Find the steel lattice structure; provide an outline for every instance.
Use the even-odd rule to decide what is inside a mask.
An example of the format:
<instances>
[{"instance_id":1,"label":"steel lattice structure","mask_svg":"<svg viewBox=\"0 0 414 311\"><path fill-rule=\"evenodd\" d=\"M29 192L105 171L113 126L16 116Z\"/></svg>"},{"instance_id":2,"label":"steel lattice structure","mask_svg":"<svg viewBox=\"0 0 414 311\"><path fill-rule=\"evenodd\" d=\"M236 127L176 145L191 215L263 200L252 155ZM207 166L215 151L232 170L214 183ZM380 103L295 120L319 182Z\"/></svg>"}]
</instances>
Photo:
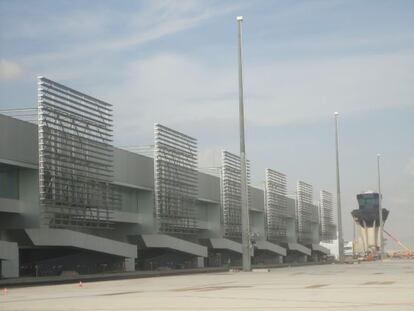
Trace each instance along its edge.
<instances>
[{"instance_id":1,"label":"steel lattice structure","mask_svg":"<svg viewBox=\"0 0 414 311\"><path fill-rule=\"evenodd\" d=\"M116 194L111 182L113 178L112 114L112 105L40 76L38 80L39 142L39 174L40 200L44 225L52 227L73 227L110 228L112 224L111 219L113 209L120 206L120 196Z\"/></svg>"},{"instance_id":2,"label":"steel lattice structure","mask_svg":"<svg viewBox=\"0 0 414 311\"><path fill-rule=\"evenodd\" d=\"M221 185L222 207L222 220L224 227L224 236L233 239L240 239L242 231L241 224L241 172L240 157L224 150L222 153L222 168ZM247 160L247 183L249 186L250 178L250 164ZM248 192L248 203L250 207L250 196Z\"/></svg>"},{"instance_id":3,"label":"steel lattice structure","mask_svg":"<svg viewBox=\"0 0 414 311\"><path fill-rule=\"evenodd\" d=\"M307 244L312 243L312 223L315 217L314 213L313 196L313 186L302 181L297 181L297 219L298 239L300 243Z\"/></svg>"},{"instance_id":4,"label":"steel lattice structure","mask_svg":"<svg viewBox=\"0 0 414 311\"><path fill-rule=\"evenodd\" d=\"M321 241L327 242L331 242L331 241L336 239L336 226L333 220L333 198L332 193L322 190L320 192L320 200L319 204L320 216L320 237Z\"/></svg>"},{"instance_id":5,"label":"steel lattice structure","mask_svg":"<svg viewBox=\"0 0 414 311\"><path fill-rule=\"evenodd\" d=\"M286 175L270 169L266 169L265 174L265 206L266 224L267 240L281 243L286 242L287 230L287 220L288 216L287 203L287 180Z\"/></svg>"},{"instance_id":6,"label":"steel lattice structure","mask_svg":"<svg viewBox=\"0 0 414 311\"><path fill-rule=\"evenodd\" d=\"M192 234L198 232L198 224L196 220L196 208L195 203L198 194L197 167L197 140L191 137L166 127L159 124L155 124L154 132L155 136L154 158L155 170L155 190L156 216L158 224L158 228L160 232L182 234Z\"/></svg>"}]
</instances>

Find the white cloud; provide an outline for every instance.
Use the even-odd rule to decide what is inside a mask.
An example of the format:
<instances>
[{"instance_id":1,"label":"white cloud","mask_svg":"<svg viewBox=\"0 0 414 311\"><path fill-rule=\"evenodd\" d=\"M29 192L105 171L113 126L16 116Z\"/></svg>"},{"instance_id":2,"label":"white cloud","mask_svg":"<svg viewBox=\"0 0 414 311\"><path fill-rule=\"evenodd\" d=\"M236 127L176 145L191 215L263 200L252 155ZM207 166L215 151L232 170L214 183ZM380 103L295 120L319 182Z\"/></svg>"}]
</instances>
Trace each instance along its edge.
<instances>
[{"instance_id":1,"label":"white cloud","mask_svg":"<svg viewBox=\"0 0 414 311\"><path fill-rule=\"evenodd\" d=\"M35 24L32 19L25 19L19 20L19 23L14 23L14 28L12 32L2 33L2 38L7 39L33 40L43 39L75 37L79 40L89 36L95 35L103 30L104 27L110 22L111 18L110 12L102 12L98 10L91 14L82 10L80 11L61 12L58 14L50 14L50 12L39 12ZM48 16L38 16L46 13Z\"/></svg>"},{"instance_id":2,"label":"white cloud","mask_svg":"<svg viewBox=\"0 0 414 311\"><path fill-rule=\"evenodd\" d=\"M30 64L38 62L60 62L67 59L78 59L87 58L98 53L108 52L123 51L197 26L208 19L234 11L242 5L207 5L201 1L152 1L142 10L119 13L105 12L92 13L92 22L87 21L86 14L77 12L72 15L65 16L58 23L58 29L51 31L49 23L44 24L34 31L33 36L38 36L42 33L43 38L49 35L71 34L82 35L80 39L88 34L89 38L79 40L75 46L71 41L68 46L64 44L58 49L25 57L23 61ZM117 14L116 19L125 21L125 29L117 32L111 32L112 14ZM96 40L94 37L100 28L107 30L104 36L99 36Z\"/></svg>"},{"instance_id":3,"label":"white cloud","mask_svg":"<svg viewBox=\"0 0 414 311\"><path fill-rule=\"evenodd\" d=\"M144 12L137 13L138 16L134 16L131 20L139 22L131 24L131 35L125 37L120 39L113 40L110 42L104 41L104 48L115 50L128 48L134 46L191 28L195 27L204 21L214 17L232 12L241 7L240 5L217 5L213 4L207 7L202 1L157 1L152 3Z\"/></svg>"},{"instance_id":4,"label":"white cloud","mask_svg":"<svg viewBox=\"0 0 414 311\"><path fill-rule=\"evenodd\" d=\"M316 61L312 62L306 61L291 63L275 63L246 70L246 92L254 109L250 109L249 113L254 122L263 124L290 123L291 121L317 119L332 114L334 110L344 113L361 112L389 107L410 105L414 96L414 90L411 86L414 81L414 61L413 54L385 54L381 55L353 56L347 58Z\"/></svg>"},{"instance_id":5,"label":"white cloud","mask_svg":"<svg viewBox=\"0 0 414 311\"><path fill-rule=\"evenodd\" d=\"M22 69L17 63L3 59L1 59L0 62L0 80L13 80L19 78L22 74Z\"/></svg>"},{"instance_id":6,"label":"white cloud","mask_svg":"<svg viewBox=\"0 0 414 311\"><path fill-rule=\"evenodd\" d=\"M264 64L245 64L246 117L249 126L272 126L297 122L305 122L328 118L335 111L339 111L343 114L362 113L384 108L410 105L414 96L414 61L411 54L386 54L382 55L353 57L323 61L307 61L287 63L275 62ZM215 66L186 56L168 53L164 53L131 63L125 69L123 81L119 81L115 86L107 85L96 90L96 94L102 94L116 105L116 117L123 126L144 127L151 128L153 122L166 122L186 127L186 125L209 120L213 132L215 128L214 123L235 123L237 118L237 68L233 66Z\"/></svg>"},{"instance_id":7,"label":"white cloud","mask_svg":"<svg viewBox=\"0 0 414 311\"><path fill-rule=\"evenodd\" d=\"M183 56L172 54L161 54L144 60L128 64L125 74L125 80L113 87L109 86L96 90L96 93L102 94L117 106L116 111L116 116L125 128L134 123L136 127L151 128L151 123L156 122L174 124L207 119L212 120L232 118L235 107L228 102L235 102L233 97L229 95L236 85L233 80L229 78L229 72L219 68L210 68L198 62Z\"/></svg>"}]
</instances>

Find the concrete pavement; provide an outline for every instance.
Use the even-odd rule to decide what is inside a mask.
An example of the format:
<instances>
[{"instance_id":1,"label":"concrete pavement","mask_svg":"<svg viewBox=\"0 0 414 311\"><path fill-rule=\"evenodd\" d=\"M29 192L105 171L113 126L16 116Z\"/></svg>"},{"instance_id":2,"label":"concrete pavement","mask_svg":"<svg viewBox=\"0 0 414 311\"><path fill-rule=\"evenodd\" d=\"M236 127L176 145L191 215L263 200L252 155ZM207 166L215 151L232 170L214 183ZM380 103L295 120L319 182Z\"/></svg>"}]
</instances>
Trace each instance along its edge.
<instances>
[{"instance_id":1,"label":"concrete pavement","mask_svg":"<svg viewBox=\"0 0 414 311\"><path fill-rule=\"evenodd\" d=\"M97 282L85 282L81 288L76 282L72 284L16 288L10 289L7 294L2 293L0 297L0 310L158 310L323 310L414 310L414 260L400 260L346 265L331 265L309 266L275 269L268 272L245 273L241 272L227 272L138 279Z\"/></svg>"}]
</instances>

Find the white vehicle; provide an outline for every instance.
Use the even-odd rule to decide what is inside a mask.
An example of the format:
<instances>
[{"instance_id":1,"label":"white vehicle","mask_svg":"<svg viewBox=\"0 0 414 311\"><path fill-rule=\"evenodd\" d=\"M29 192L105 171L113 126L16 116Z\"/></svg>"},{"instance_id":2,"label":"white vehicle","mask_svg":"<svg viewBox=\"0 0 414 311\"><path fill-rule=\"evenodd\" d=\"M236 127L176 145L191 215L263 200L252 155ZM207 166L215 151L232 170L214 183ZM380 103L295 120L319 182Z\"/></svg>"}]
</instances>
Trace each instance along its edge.
<instances>
[{"instance_id":1,"label":"white vehicle","mask_svg":"<svg viewBox=\"0 0 414 311\"><path fill-rule=\"evenodd\" d=\"M353 242L351 241L349 241L344 243L344 256L347 257L353 257Z\"/></svg>"}]
</instances>

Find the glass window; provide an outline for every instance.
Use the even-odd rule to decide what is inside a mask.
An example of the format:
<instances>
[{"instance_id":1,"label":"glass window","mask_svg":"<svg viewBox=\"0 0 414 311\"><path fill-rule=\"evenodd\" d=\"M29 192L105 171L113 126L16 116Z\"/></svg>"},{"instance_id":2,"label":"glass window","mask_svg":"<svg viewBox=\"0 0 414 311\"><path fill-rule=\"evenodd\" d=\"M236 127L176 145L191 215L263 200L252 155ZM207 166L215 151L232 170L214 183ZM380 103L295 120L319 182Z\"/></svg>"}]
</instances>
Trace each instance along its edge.
<instances>
[{"instance_id":1,"label":"glass window","mask_svg":"<svg viewBox=\"0 0 414 311\"><path fill-rule=\"evenodd\" d=\"M364 195L359 195L357 198L360 209L365 209L378 208L378 195L374 194L368 194Z\"/></svg>"},{"instance_id":2,"label":"glass window","mask_svg":"<svg viewBox=\"0 0 414 311\"><path fill-rule=\"evenodd\" d=\"M4 198L15 199L19 199L19 171L18 167L2 164L0 164L0 197Z\"/></svg>"}]
</instances>

